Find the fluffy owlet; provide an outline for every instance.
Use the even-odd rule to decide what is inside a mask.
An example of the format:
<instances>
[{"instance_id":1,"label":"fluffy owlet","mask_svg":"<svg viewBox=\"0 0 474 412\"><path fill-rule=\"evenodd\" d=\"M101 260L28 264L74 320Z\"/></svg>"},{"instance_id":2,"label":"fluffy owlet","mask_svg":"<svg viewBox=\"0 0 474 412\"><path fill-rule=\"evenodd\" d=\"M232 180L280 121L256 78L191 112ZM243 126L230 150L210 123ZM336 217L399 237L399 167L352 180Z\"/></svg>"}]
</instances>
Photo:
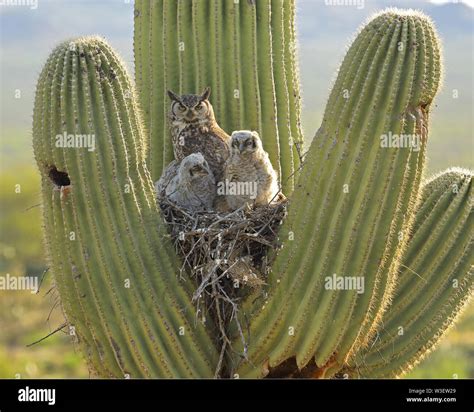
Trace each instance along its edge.
<instances>
[{"instance_id":1,"label":"fluffy owlet","mask_svg":"<svg viewBox=\"0 0 474 412\"><path fill-rule=\"evenodd\" d=\"M225 198L229 209L234 210L245 204L260 206L265 205L277 199L279 188L277 174L270 161L267 153L263 149L261 139L256 131L233 131L231 139L231 153L225 165L224 177L223 182L218 183L218 193L225 191Z\"/></svg>"},{"instance_id":2,"label":"fluffy owlet","mask_svg":"<svg viewBox=\"0 0 474 412\"><path fill-rule=\"evenodd\" d=\"M191 94L179 96L171 91L167 93L172 101L169 116L175 159L180 161L192 153L200 152L208 163L214 175L216 181L220 181L222 177L224 164L229 156L229 148L230 138L228 134L220 128L215 119L213 108L209 100L210 93L210 89L207 87L201 95L195 95Z\"/></svg>"},{"instance_id":3,"label":"fluffy owlet","mask_svg":"<svg viewBox=\"0 0 474 412\"><path fill-rule=\"evenodd\" d=\"M186 157L179 163L176 160L168 165L159 181L156 182L155 186L159 197L165 196L175 203L179 206L192 211L211 210L216 194L216 189L214 176L207 162L201 153L193 153Z\"/></svg>"}]
</instances>

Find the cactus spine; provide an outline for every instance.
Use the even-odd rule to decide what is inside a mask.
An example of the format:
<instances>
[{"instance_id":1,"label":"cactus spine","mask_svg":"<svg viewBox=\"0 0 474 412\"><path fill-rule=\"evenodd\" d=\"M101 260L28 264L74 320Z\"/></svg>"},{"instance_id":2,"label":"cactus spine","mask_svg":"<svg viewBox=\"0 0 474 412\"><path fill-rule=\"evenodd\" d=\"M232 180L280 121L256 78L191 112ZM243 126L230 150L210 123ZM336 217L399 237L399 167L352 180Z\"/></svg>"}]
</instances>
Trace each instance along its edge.
<instances>
[{"instance_id":1,"label":"cactus spine","mask_svg":"<svg viewBox=\"0 0 474 412\"><path fill-rule=\"evenodd\" d=\"M473 201L472 182L473 174L470 170L452 169L437 175L424 184L422 190L422 199L416 215L408 246L403 258L392 303L383 317L382 327L368 349L361 351L349 364L345 372L354 377L379 377L386 378L397 377L408 371L429 353L446 332L471 299L474 293L472 245L474 240L473 234L474 224L472 215Z\"/></svg>"},{"instance_id":2,"label":"cactus spine","mask_svg":"<svg viewBox=\"0 0 474 412\"><path fill-rule=\"evenodd\" d=\"M123 66L108 45L98 38L90 37L63 43L54 50L39 78L36 95L34 115L34 151L42 177L43 208L46 244L67 318L90 364L100 376L117 377L197 377L212 376L216 353L210 337L202 325L195 327L194 310L191 304L189 285L178 280L177 271L178 263L155 204L152 182L145 165L144 136L134 97L133 87ZM64 134L94 136L96 143L96 150L56 147L55 136ZM72 184L70 194L62 199L54 193L48 170L53 166L68 173Z\"/></svg>"},{"instance_id":3,"label":"cactus spine","mask_svg":"<svg viewBox=\"0 0 474 412\"><path fill-rule=\"evenodd\" d=\"M247 309L251 314L250 332L253 342L249 349L250 362L243 364L239 370L241 376L263 376L268 368L276 367L289 358L296 357L298 368L303 368L312 358L319 367L335 361L341 366L354 349L366 343L366 336L371 335L390 296L401 253L404 247L404 237L399 242L399 232L409 229L424 162L429 108L439 83L426 81L440 76L439 46L433 29L427 18L418 14L389 12L378 15L363 28L347 53L330 96L323 122L305 158L305 164L291 199L288 217L279 235L284 246L277 254L269 279L269 294L263 308L248 304ZM390 133L420 136L420 150L382 147L380 136ZM363 277L365 285L365 291L327 289L326 279L334 274L340 276Z\"/></svg>"},{"instance_id":4,"label":"cactus spine","mask_svg":"<svg viewBox=\"0 0 474 412\"><path fill-rule=\"evenodd\" d=\"M273 164L280 174L283 190L288 194L293 190L294 172L299 166L299 158L295 147L301 147L303 140L300 124L300 101L295 47L294 14L295 5L293 0L230 1L214 0L205 1L195 0L137 0L135 4L135 29L134 33L136 80L148 134L149 146L148 163L153 178L157 179L168 162L172 160L171 143L165 114L169 106L165 91L169 88L185 93L199 92L207 86L212 88L211 100L219 123L228 133L241 128L257 130L260 134Z\"/></svg>"}]
</instances>

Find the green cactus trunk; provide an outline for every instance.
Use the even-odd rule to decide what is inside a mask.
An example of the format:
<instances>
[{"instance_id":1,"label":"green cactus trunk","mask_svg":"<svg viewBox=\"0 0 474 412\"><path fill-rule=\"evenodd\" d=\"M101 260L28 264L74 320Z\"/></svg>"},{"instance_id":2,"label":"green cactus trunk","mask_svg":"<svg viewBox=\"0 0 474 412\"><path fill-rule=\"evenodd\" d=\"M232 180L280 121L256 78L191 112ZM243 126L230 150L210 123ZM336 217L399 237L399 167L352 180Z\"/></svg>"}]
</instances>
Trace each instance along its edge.
<instances>
[{"instance_id":1,"label":"green cactus trunk","mask_svg":"<svg viewBox=\"0 0 474 412\"><path fill-rule=\"evenodd\" d=\"M390 307L383 317L383 326L368 349L358 353L345 371L349 376L391 378L400 376L408 371L433 349L469 302L474 292L474 287L472 246L474 238L472 171L458 169L451 169L430 179L423 187L422 200L418 209L407 249L403 257L395 293Z\"/></svg>"},{"instance_id":2,"label":"green cactus trunk","mask_svg":"<svg viewBox=\"0 0 474 412\"><path fill-rule=\"evenodd\" d=\"M194 309L190 302L191 284L178 281L177 273L179 265L156 206L152 181L145 167L145 139L134 96L134 89L123 66L109 46L100 39L92 37L63 43L53 51L39 78L35 100L33 141L36 160L42 176L43 216L47 249L68 322L91 366L100 377L208 377L213 375L217 352L208 333L200 323L195 327ZM94 136L96 147L93 152L85 148L57 147L55 135ZM70 193L61 197L54 189L50 172L53 167L68 174L71 182Z\"/></svg>"},{"instance_id":3,"label":"green cactus trunk","mask_svg":"<svg viewBox=\"0 0 474 412\"><path fill-rule=\"evenodd\" d=\"M305 158L304 167L290 202L288 217L279 235L283 247L277 254L269 280L269 294L262 309L249 301L246 307L248 317L252 319L250 330L249 362L244 362L238 370L241 376L262 376L288 359L295 357L298 368L304 368L312 359L319 368L334 362L342 366L353 350L365 344L377 326L391 295L406 237L400 234L409 231L424 163L429 109L439 84L440 63L438 38L426 17L411 13L402 14L389 12L377 16L361 30L344 59L328 102L323 122ZM388 133L416 135L419 139L419 148L385 148L380 137ZM336 276L359 277L364 278L364 291L327 289L327 277Z\"/></svg>"},{"instance_id":4,"label":"green cactus trunk","mask_svg":"<svg viewBox=\"0 0 474 412\"><path fill-rule=\"evenodd\" d=\"M293 190L294 174L300 164L299 152L302 148L301 115L294 20L295 16L295 4L293 0L226 1L218 0L136 0L135 5L135 28L134 37L136 80L145 121L150 149L147 160L153 179L159 179L164 167L172 160L171 142L166 116L170 104L165 92L168 88L179 93L198 93L208 86L212 89L211 102L214 106L216 117L221 127L229 133L244 128L258 131L273 164L279 174L284 192L288 194Z\"/></svg>"}]
</instances>

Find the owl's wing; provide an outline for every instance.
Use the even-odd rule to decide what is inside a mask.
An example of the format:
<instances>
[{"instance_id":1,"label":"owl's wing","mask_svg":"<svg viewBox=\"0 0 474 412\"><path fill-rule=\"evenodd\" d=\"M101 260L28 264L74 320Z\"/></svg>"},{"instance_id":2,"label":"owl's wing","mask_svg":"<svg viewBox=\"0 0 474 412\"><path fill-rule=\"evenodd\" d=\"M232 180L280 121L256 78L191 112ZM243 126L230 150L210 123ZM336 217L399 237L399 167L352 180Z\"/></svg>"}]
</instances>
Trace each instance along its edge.
<instances>
[{"instance_id":1,"label":"owl's wing","mask_svg":"<svg viewBox=\"0 0 474 412\"><path fill-rule=\"evenodd\" d=\"M178 171L179 167L179 163L174 159L165 169L162 175L159 180L155 184L155 188L158 196L164 196L168 187L169 190L169 186L174 177L177 176Z\"/></svg>"},{"instance_id":2,"label":"owl's wing","mask_svg":"<svg viewBox=\"0 0 474 412\"><path fill-rule=\"evenodd\" d=\"M217 125L215 125L210 128L210 132L221 140L227 145L230 146L231 141L231 137L221 128Z\"/></svg>"},{"instance_id":3,"label":"owl's wing","mask_svg":"<svg viewBox=\"0 0 474 412\"><path fill-rule=\"evenodd\" d=\"M230 144L227 142L231 139L223 130L217 127L212 127L207 134L205 148L203 149L204 155L215 175L217 182L221 179L224 172L225 163L230 155Z\"/></svg>"},{"instance_id":4,"label":"owl's wing","mask_svg":"<svg viewBox=\"0 0 474 412\"><path fill-rule=\"evenodd\" d=\"M230 148L228 144L224 138L221 134L216 134L213 128L208 134L208 139L206 139L208 142L206 146L207 151L212 154L222 162L226 161L230 154Z\"/></svg>"}]
</instances>

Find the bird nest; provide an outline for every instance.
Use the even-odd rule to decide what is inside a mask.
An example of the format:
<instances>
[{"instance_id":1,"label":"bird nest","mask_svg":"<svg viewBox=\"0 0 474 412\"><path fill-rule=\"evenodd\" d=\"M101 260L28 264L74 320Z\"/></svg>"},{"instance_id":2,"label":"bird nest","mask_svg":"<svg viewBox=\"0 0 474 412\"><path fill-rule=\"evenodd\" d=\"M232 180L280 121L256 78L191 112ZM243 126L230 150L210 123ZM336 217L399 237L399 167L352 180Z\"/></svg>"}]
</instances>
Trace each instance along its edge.
<instances>
[{"instance_id":1,"label":"bird nest","mask_svg":"<svg viewBox=\"0 0 474 412\"><path fill-rule=\"evenodd\" d=\"M268 250L280 248L277 236L279 226L286 215L286 200L255 208L243 207L231 212L204 211L192 212L182 208L163 196L158 201L175 247L182 260L180 275L183 279L189 277L195 281L195 290L192 299L196 306L197 320L207 324L207 315L218 328L218 345L221 349L219 362L216 372L216 377L223 373L221 368L225 354L232 349L229 333L229 326L235 321L245 351L238 356L246 357L247 339L239 317L240 301L251 292L263 291L271 265Z\"/></svg>"}]
</instances>

